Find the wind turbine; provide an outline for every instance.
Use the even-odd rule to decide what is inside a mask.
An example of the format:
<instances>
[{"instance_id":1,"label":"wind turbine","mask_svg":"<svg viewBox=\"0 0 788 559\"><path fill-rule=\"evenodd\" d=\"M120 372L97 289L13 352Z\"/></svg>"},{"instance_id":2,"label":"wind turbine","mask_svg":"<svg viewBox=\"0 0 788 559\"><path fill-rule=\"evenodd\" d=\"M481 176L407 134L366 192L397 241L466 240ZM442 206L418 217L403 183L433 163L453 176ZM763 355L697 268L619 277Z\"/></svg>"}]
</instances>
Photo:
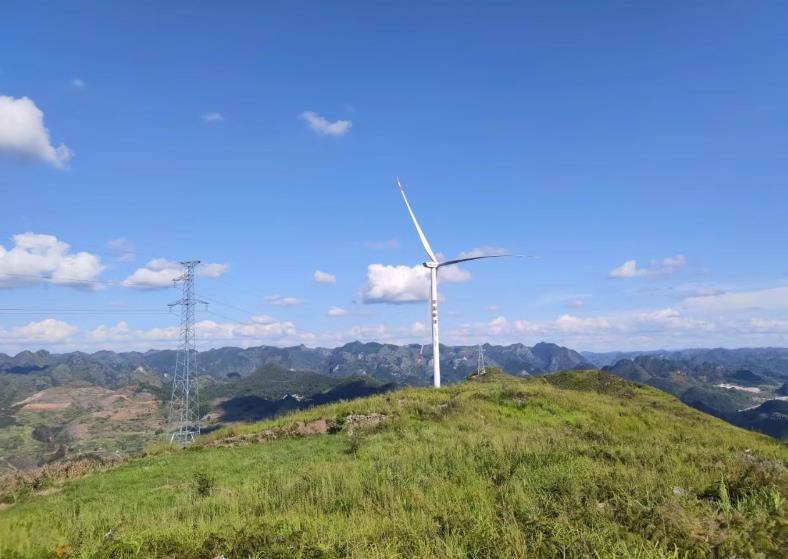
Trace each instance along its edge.
<instances>
[{"instance_id":1,"label":"wind turbine","mask_svg":"<svg viewBox=\"0 0 788 559\"><path fill-rule=\"evenodd\" d=\"M439 327L437 306L438 300L438 270L443 267L473 260L511 256L521 256L512 254L482 255L439 262L420 226L406 196L403 186L397 177L397 183L408 211L411 217L422 244L430 260L422 264L429 269L431 278L429 299L432 325L433 365L433 381L436 388L440 388L441 378L440 368Z\"/></svg>"}]
</instances>

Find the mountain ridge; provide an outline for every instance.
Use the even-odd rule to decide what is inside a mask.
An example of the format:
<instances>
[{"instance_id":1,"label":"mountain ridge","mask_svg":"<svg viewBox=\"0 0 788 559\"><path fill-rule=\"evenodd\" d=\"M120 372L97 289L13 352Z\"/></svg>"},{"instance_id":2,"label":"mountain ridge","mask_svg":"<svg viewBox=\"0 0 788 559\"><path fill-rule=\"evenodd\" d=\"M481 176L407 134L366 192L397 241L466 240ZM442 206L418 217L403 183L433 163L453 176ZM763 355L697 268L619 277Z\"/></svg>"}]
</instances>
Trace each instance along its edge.
<instances>
[{"instance_id":1,"label":"mountain ridge","mask_svg":"<svg viewBox=\"0 0 788 559\"><path fill-rule=\"evenodd\" d=\"M232 426L208 435L183 451L164 445L114 467L100 464L0 479L0 554L11 559L53 557L163 557L244 559L251 556L319 558L362 557L628 557L650 559L685 557L781 557L788 518L788 453L777 441L737 428L692 409L663 392L598 371L559 373L524 379L493 371L441 389L411 388L315 408L265 422Z\"/></svg>"},{"instance_id":2,"label":"mountain ridge","mask_svg":"<svg viewBox=\"0 0 788 559\"><path fill-rule=\"evenodd\" d=\"M354 341L332 349L300 345L287 347L255 346L244 348L228 346L199 352L197 361L198 373L224 379L233 372L243 378L268 363L294 370L309 370L332 376L368 375L386 382L393 381L410 384L428 384L430 377L429 363L432 353L432 348L414 344L404 345ZM100 350L91 354L78 351L66 353L51 353L45 350L20 352L14 356L0 354L0 373L22 374L26 372L49 373L59 366L80 367L85 370L82 375L87 380L96 379L111 383L123 382L122 377L141 367L161 375L171 375L174 371L176 350L158 350L119 352ZM486 362L492 366L499 366L507 372L532 375L571 369L587 368L591 365L578 353L566 347L541 341L530 348L522 343L503 346L484 344ZM441 345L441 362L446 382L459 380L476 368L477 346L455 346Z\"/></svg>"}]
</instances>

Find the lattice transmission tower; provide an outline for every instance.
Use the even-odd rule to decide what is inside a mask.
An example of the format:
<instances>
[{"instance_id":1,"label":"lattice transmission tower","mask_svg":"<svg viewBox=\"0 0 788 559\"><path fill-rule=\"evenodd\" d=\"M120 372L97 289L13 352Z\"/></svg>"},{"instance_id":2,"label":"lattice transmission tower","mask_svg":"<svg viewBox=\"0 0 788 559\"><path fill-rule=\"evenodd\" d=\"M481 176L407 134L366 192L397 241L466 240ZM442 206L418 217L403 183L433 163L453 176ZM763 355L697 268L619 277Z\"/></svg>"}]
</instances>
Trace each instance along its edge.
<instances>
[{"instance_id":1,"label":"lattice transmission tower","mask_svg":"<svg viewBox=\"0 0 788 559\"><path fill-rule=\"evenodd\" d=\"M195 304L206 303L195 298L194 293L195 268L201 261L183 261L184 273L173 281L176 285L180 284L182 291L181 298L168 306L172 307L181 306L180 333L181 342L176 357L176 365L168 417L168 431L171 443L177 442L182 444L191 443L200 432L200 416L199 412L195 334Z\"/></svg>"},{"instance_id":2,"label":"lattice transmission tower","mask_svg":"<svg viewBox=\"0 0 788 559\"><path fill-rule=\"evenodd\" d=\"M485 373L484 350L482 345L478 346L477 370L476 374L481 375Z\"/></svg>"}]
</instances>

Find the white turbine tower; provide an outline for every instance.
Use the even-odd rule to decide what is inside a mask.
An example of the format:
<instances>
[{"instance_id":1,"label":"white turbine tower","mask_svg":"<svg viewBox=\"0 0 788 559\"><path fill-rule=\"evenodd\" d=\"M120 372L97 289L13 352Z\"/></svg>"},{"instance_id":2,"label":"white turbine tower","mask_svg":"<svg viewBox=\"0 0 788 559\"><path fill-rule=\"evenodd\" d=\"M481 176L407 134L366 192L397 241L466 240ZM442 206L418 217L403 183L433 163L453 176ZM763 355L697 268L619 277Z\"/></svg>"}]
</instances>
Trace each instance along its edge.
<instances>
[{"instance_id":1,"label":"white turbine tower","mask_svg":"<svg viewBox=\"0 0 788 559\"><path fill-rule=\"evenodd\" d=\"M424 248L430 260L422 265L430 270L430 276L431 280L429 301L431 314L432 326L433 360L433 379L435 387L440 387L441 379L440 366L439 329L437 305L438 301L438 270L443 267L472 260L510 256L520 256L512 254L484 255L457 259L439 262L434 253L419 224L409 203L399 179L397 179L397 184Z\"/></svg>"}]
</instances>

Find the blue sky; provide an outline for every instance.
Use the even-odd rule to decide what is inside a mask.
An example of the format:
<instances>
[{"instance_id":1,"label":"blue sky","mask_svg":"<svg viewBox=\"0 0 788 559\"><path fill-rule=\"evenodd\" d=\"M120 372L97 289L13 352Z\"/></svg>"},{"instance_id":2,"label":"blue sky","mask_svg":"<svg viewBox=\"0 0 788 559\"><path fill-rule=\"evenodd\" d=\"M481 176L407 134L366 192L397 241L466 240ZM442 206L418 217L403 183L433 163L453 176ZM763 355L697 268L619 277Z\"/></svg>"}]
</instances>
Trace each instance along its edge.
<instances>
[{"instance_id":1,"label":"blue sky","mask_svg":"<svg viewBox=\"0 0 788 559\"><path fill-rule=\"evenodd\" d=\"M393 181L399 175L434 249L449 257L477 249L514 251L542 258L481 261L449 272L441 286L441 324L445 343L552 341L585 350L782 345L788 337L787 197L788 7L782 2L429 3L307 2L249 3L119 2L5 3L0 31L0 306L0 330L0 351L172 347L177 319L165 307L178 293L168 287L169 262L195 258L211 264L197 280L197 291L212 304L199 311L201 346L276 344L337 345L353 339L428 343L425 302L401 303L422 296L423 271L389 268L418 265L425 257ZM316 270L336 277L334 282L315 282Z\"/></svg>"}]
</instances>

